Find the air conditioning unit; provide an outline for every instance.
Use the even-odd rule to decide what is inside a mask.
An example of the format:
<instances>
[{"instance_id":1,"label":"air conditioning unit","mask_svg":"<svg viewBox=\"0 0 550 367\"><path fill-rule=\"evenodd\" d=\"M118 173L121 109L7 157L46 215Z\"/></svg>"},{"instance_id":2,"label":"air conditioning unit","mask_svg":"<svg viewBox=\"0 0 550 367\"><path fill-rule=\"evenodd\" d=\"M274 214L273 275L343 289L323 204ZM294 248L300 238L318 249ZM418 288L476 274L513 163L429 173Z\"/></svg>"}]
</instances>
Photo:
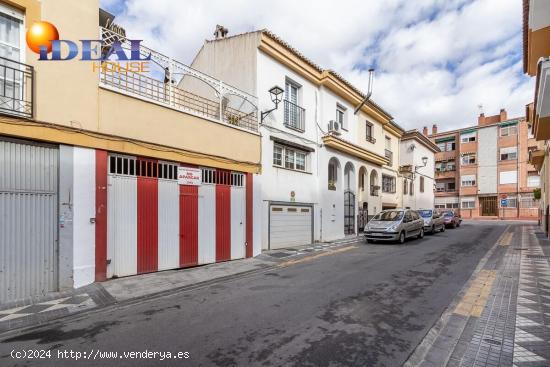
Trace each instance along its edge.
<instances>
[{"instance_id":1,"label":"air conditioning unit","mask_svg":"<svg viewBox=\"0 0 550 367\"><path fill-rule=\"evenodd\" d=\"M332 120L330 120L329 123L329 128L328 126L329 133L334 133L332 134L340 135L341 126L340 126L339 122Z\"/></svg>"}]
</instances>

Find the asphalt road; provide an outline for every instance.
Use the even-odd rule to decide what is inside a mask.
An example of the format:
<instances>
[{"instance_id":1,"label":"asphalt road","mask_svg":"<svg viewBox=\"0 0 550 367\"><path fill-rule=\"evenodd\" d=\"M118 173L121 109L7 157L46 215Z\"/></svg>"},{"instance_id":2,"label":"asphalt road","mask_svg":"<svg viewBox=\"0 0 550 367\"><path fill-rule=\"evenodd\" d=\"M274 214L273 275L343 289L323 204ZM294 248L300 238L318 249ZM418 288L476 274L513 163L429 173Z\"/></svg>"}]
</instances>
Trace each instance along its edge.
<instances>
[{"instance_id":1,"label":"asphalt road","mask_svg":"<svg viewBox=\"0 0 550 367\"><path fill-rule=\"evenodd\" d=\"M429 236L422 240L408 240L405 245L356 243L353 248L268 271L190 291L131 305L107 309L10 338L0 342L0 366L87 366L152 366L156 365L205 366L400 366L423 338L470 276L478 263L505 229L507 225L497 222L464 223L460 228ZM121 352L154 352L189 352L189 359L120 359ZM117 359L88 360L58 359L58 351L76 352L117 351ZM52 350L52 359L13 360L9 354L13 349Z\"/></svg>"}]
</instances>

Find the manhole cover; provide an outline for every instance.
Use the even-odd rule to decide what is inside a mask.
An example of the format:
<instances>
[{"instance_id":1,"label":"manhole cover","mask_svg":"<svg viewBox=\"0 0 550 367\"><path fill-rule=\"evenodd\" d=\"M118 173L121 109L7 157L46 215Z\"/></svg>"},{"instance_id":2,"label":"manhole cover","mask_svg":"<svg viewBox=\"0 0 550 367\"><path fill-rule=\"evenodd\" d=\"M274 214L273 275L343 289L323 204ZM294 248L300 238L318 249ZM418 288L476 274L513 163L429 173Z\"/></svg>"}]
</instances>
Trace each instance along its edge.
<instances>
[{"instance_id":1,"label":"manhole cover","mask_svg":"<svg viewBox=\"0 0 550 367\"><path fill-rule=\"evenodd\" d=\"M532 255L528 254L527 257L527 258L536 259L546 259L550 258L550 256L540 255Z\"/></svg>"},{"instance_id":2,"label":"manhole cover","mask_svg":"<svg viewBox=\"0 0 550 367\"><path fill-rule=\"evenodd\" d=\"M502 343L500 341L488 338L484 338L483 340L488 343L494 345L501 345Z\"/></svg>"},{"instance_id":3,"label":"manhole cover","mask_svg":"<svg viewBox=\"0 0 550 367\"><path fill-rule=\"evenodd\" d=\"M293 255L291 254L282 252L278 252L276 253L271 253L270 256L277 258L282 258L287 257Z\"/></svg>"}]
</instances>

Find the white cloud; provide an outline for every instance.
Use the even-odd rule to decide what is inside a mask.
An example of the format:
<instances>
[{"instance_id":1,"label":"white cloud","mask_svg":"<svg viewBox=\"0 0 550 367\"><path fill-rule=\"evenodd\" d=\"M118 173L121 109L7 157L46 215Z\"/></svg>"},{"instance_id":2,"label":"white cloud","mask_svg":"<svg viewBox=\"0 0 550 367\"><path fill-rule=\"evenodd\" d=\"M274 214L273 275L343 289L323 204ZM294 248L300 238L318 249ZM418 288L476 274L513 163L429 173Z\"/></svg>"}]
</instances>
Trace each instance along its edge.
<instances>
[{"instance_id":1,"label":"white cloud","mask_svg":"<svg viewBox=\"0 0 550 367\"><path fill-rule=\"evenodd\" d=\"M109 9L124 9L117 17L117 21L125 27L132 38L144 39L146 44L155 49L189 63L206 38L210 38L216 24L224 24L232 34L264 28L270 29L323 67L333 69L354 83L358 88L366 90L367 80L366 69L375 64L377 71L373 98L394 116L397 122L406 128L419 128L437 122L442 130L470 125L476 122L479 104L483 104L486 115L498 113L501 107L507 108L510 117L523 114L525 104L532 100L533 81L523 75L521 68L521 2L516 0L396 0L300 1L280 0L276 2L245 0L226 1L174 0L127 0L122 7L116 0L101 0L102 4Z\"/></svg>"}]
</instances>

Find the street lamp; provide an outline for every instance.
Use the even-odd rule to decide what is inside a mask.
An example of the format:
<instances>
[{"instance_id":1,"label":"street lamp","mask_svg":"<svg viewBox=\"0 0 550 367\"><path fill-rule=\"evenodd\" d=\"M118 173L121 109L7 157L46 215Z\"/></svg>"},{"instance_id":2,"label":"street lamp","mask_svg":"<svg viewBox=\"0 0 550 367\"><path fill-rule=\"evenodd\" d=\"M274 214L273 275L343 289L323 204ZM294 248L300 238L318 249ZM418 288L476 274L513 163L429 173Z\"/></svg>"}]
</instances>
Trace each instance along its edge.
<instances>
[{"instance_id":1,"label":"street lamp","mask_svg":"<svg viewBox=\"0 0 550 367\"><path fill-rule=\"evenodd\" d=\"M264 122L263 121L267 115L278 108L278 104L282 101L282 98L284 90L278 86L273 86L273 87L269 89L270 96L273 103L274 103L275 107L269 110L262 112L261 113L261 122Z\"/></svg>"}]
</instances>

